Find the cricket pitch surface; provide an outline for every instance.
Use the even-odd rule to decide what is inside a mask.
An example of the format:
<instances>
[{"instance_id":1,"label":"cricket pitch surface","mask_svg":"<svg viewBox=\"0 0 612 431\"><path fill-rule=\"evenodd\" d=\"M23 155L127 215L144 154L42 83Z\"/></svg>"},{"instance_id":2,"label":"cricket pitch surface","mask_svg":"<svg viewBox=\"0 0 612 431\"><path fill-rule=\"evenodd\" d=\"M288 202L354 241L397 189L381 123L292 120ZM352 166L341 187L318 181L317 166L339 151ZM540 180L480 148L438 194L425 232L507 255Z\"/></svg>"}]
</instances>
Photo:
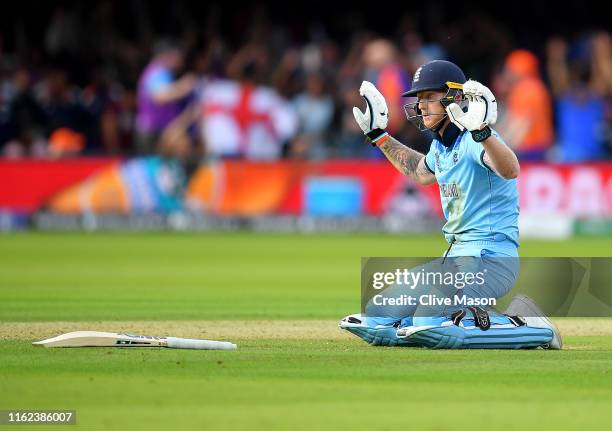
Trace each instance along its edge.
<instances>
[{"instance_id":1,"label":"cricket pitch surface","mask_svg":"<svg viewBox=\"0 0 612 431\"><path fill-rule=\"evenodd\" d=\"M272 235L237 233L195 234L25 233L2 236L0 251L0 410L75 410L77 424L63 426L71 430L309 430L449 430L458 426L490 430L545 430L604 429L612 420L612 318L554 318L564 337L563 351L443 350L373 347L337 327L340 318L359 311L360 256L441 255L445 242L437 236L335 235ZM232 341L239 345L236 351L207 351L154 348L103 348L45 349L32 346L31 342L78 329ZM564 242L524 241L520 253L535 256L606 256L612 250L609 239L580 238ZM20 430L40 430L40 426L19 425Z\"/></svg>"}]
</instances>

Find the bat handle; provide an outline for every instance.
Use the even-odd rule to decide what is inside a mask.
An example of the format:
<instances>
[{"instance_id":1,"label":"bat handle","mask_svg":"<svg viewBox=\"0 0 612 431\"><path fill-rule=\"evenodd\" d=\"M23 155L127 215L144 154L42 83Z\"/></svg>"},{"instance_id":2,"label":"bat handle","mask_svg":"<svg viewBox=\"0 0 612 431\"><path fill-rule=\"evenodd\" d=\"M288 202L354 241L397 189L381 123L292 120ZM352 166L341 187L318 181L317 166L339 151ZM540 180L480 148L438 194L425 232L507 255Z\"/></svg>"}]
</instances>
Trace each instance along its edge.
<instances>
[{"instance_id":1,"label":"bat handle","mask_svg":"<svg viewBox=\"0 0 612 431\"><path fill-rule=\"evenodd\" d=\"M167 337L167 347L171 348L184 349L192 349L215 350L233 350L237 348L236 344L230 342L214 341L208 340L190 339L171 337Z\"/></svg>"}]
</instances>

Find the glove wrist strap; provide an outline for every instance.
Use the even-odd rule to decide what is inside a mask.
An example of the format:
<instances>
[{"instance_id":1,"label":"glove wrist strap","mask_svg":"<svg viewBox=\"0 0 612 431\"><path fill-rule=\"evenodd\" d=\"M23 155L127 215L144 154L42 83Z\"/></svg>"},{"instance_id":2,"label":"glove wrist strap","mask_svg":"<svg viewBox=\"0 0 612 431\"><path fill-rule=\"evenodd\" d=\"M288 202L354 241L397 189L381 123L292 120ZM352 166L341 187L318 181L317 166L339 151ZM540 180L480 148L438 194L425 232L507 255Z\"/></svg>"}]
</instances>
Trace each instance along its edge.
<instances>
[{"instance_id":1,"label":"glove wrist strap","mask_svg":"<svg viewBox=\"0 0 612 431\"><path fill-rule=\"evenodd\" d=\"M381 143L385 141L388 136L387 132L383 129L377 128L378 129L374 129L366 134L367 138L369 139L373 146L377 146Z\"/></svg>"},{"instance_id":2,"label":"glove wrist strap","mask_svg":"<svg viewBox=\"0 0 612 431\"><path fill-rule=\"evenodd\" d=\"M481 142L487 139L491 136L491 129L488 125L484 128L479 130L475 130L471 131L472 137L476 142Z\"/></svg>"}]
</instances>

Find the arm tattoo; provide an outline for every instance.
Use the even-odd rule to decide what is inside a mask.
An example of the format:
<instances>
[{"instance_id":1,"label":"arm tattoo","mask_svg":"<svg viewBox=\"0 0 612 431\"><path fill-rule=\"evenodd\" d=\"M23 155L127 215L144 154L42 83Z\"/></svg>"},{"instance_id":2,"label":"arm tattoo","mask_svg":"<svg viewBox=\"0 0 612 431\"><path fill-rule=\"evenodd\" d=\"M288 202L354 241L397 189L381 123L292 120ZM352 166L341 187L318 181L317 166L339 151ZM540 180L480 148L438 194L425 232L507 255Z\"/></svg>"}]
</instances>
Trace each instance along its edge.
<instances>
[{"instance_id":1,"label":"arm tattoo","mask_svg":"<svg viewBox=\"0 0 612 431\"><path fill-rule=\"evenodd\" d=\"M420 162L424 155L404 145L389 135L389 138L379 147L393 165L401 172L405 175L410 176L417 181L421 178L431 176L431 172L422 166L420 166Z\"/></svg>"}]
</instances>

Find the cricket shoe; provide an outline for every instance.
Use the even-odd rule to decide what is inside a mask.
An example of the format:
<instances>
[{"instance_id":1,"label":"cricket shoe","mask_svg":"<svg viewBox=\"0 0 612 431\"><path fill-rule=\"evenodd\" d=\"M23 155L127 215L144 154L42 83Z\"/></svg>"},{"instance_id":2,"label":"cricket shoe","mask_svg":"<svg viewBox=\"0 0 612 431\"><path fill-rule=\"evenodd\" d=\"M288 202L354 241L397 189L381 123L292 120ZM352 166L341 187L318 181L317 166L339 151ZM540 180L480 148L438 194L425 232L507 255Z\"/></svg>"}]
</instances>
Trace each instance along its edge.
<instances>
[{"instance_id":1,"label":"cricket shoe","mask_svg":"<svg viewBox=\"0 0 612 431\"><path fill-rule=\"evenodd\" d=\"M397 329L397 325L378 325L372 326L368 325L366 317L361 314L355 314L344 317L339 323L339 327L357 336L373 346L412 346L417 345L410 341L399 338L396 334Z\"/></svg>"},{"instance_id":2,"label":"cricket shoe","mask_svg":"<svg viewBox=\"0 0 612 431\"><path fill-rule=\"evenodd\" d=\"M519 294L513 298L504 313L506 316L519 316L523 318L527 326L537 328L547 328L553 331L553 339L546 345L542 346L543 348L548 349L558 350L562 348L563 344L562 338L559 330L554 324L542 311L531 298L523 294Z\"/></svg>"}]
</instances>

